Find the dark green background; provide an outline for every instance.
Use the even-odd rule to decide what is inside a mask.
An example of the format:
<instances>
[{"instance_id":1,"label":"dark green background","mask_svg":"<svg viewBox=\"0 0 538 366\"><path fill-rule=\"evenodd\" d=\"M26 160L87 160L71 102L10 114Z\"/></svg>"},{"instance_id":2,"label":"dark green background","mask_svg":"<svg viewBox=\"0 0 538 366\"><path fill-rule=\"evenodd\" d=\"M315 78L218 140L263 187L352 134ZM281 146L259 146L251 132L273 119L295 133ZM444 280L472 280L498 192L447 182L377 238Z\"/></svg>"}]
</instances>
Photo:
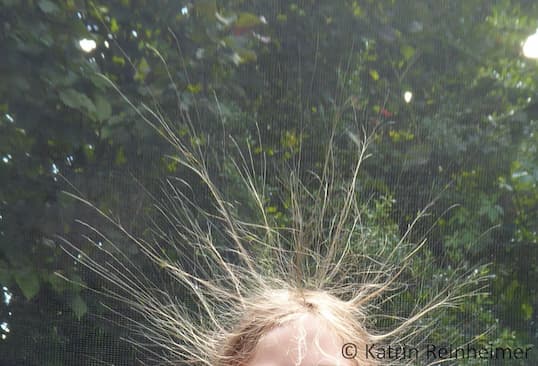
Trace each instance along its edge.
<instances>
[{"instance_id":1,"label":"dark green background","mask_svg":"<svg viewBox=\"0 0 538 366\"><path fill-rule=\"evenodd\" d=\"M303 170L319 168L333 116L341 118L336 138L341 173L347 171L352 158L348 133L380 125L361 179L361 187L381 202L371 210L381 232L392 224L402 233L416 213L442 191L431 218L422 222L417 234L424 234L439 216L442 220L427 234L433 274L441 275L452 266L479 267L489 278L491 296L474 298L466 306L467 319L447 315L442 325L465 340L492 326L483 343L518 346L537 344L538 222L537 84L538 63L521 55L521 43L538 28L538 5L533 1L500 0L408 1L210 1L121 0L113 1L0 0L0 282L12 301L0 304L0 319L10 329L0 341L1 365L62 365L133 364L136 353L118 339L123 330L101 319L108 316L94 293L59 279L54 271L98 289L104 284L61 250L58 235L77 240L85 230L73 222L76 218L99 224L95 215L59 192L76 189L102 209L118 215L129 230L145 236L152 207L141 186L160 196L159 182L169 174L191 179L165 156L173 151L96 72L106 74L132 101L160 108L171 120L179 119L181 109L189 110L216 167L232 143L222 138L224 133L250 143L256 153L266 152L272 167L295 160L302 142ZM241 197L241 191L234 191L234 175L215 176L231 197ZM277 199L267 203L267 213L285 221L283 208ZM95 40L98 48L87 54L77 46L82 38ZM142 260L139 253L126 245L123 249L135 261ZM402 98L407 89L414 94L409 104ZM276 180L269 179L268 188L278 191ZM203 190L196 190L201 205L205 204ZM169 71L151 49L158 49ZM261 146L258 142L257 125L261 132ZM168 72L178 88L174 90ZM81 248L91 254L91 246Z\"/></svg>"}]
</instances>

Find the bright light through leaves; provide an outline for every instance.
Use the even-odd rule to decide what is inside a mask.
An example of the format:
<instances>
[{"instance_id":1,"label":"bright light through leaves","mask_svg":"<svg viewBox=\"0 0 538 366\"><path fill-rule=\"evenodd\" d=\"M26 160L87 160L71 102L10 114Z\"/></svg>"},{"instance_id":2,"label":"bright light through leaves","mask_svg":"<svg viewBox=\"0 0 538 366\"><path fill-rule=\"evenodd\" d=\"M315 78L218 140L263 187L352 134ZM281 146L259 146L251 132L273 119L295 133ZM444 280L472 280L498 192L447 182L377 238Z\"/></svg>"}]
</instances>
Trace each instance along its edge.
<instances>
[{"instance_id":1,"label":"bright light through leaves","mask_svg":"<svg viewBox=\"0 0 538 366\"><path fill-rule=\"evenodd\" d=\"M525 57L529 58L538 59L538 31L534 34L529 36L526 40L523 45L523 53Z\"/></svg>"},{"instance_id":2,"label":"bright light through leaves","mask_svg":"<svg viewBox=\"0 0 538 366\"><path fill-rule=\"evenodd\" d=\"M82 39L79 41L79 45L82 50L87 53L91 52L92 51L96 48L96 43L94 40L88 39Z\"/></svg>"}]
</instances>

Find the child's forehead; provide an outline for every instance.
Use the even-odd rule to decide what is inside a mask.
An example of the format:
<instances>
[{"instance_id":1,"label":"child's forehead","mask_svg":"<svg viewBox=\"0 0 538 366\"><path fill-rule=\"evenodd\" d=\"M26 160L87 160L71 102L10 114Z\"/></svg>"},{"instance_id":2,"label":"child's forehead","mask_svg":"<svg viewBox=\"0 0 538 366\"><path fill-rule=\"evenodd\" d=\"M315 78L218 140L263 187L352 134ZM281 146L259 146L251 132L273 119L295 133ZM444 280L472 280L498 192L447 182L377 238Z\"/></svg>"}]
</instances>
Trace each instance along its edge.
<instances>
[{"instance_id":1,"label":"child's forehead","mask_svg":"<svg viewBox=\"0 0 538 366\"><path fill-rule=\"evenodd\" d=\"M350 361L343 358L341 349L342 343L338 336L317 317L311 314L302 314L298 318L271 330L260 339L256 348L254 357L248 366L293 366L297 365L304 366L350 366L354 364Z\"/></svg>"}]
</instances>

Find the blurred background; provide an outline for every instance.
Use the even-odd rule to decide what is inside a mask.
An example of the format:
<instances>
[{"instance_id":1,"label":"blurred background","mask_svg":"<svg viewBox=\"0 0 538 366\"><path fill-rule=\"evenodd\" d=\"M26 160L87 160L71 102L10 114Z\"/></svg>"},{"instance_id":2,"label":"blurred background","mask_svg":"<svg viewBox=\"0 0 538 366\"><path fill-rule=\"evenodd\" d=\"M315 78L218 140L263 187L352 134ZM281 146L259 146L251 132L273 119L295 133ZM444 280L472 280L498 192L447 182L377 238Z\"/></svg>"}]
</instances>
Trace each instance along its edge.
<instances>
[{"instance_id":1,"label":"blurred background","mask_svg":"<svg viewBox=\"0 0 538 366\"><path fill-rule=\"evenodd\" d=\"M438 196L431 215L418 225L416 236L427 236L428 267L421 270L442 281L455 267L478 271L489 278L489 295L470 298L461 310L446 313L438 325L439 336L469 340L478 336L482 345L521 347L538 343L538 267L538 123L538 3L531 0L461 0L441 1L375 0L343 1L145 0L0 0L0 364L5 366L34 365L131 365L146 357L121 340L125 330L104 319L110 316L96 293L57 277L56 272L92 288L103 289L104 283L61 250L59 236L78 239L84 232L75 219L98 223L96 216L60 192L67 190L80 193L104 211L114 213L131 232L145 236L154 207L146 192L159 198L162 178L172 175L196 182L166 155L175 152L96 71L104 74L138 106L142 101L175 122L188 110L201 137L190 143L205 147L217 182L230 197L240 202L242 193L235 183L238 179L220 158L234 147L227 134L249 145L256 156L266 155L269 170L302 159L301 172L321 168L329 134L336 118L337 185L347 179L355 152L352 139L363 129L376 132L357 187L370 200L365 209L376 236L401 236L417 212ZM268 174L267 185L271 198L266 203L267 214L285 223L287 218L276 178ZM137 249L122 243L119 248L132 260L146 266ZM426 287L410 290L408 302L391 306L409 307ZM205 191L195 185L194 192L200 206L208 205ZM536 364L537 349L529 359L508 364ZM189 126L178 121L178 136L186 136ZM93 246L81 247L86 252L98 256ZM466 360L457 364L474 364L478 361Z\"/></svg>"}]
</instances>

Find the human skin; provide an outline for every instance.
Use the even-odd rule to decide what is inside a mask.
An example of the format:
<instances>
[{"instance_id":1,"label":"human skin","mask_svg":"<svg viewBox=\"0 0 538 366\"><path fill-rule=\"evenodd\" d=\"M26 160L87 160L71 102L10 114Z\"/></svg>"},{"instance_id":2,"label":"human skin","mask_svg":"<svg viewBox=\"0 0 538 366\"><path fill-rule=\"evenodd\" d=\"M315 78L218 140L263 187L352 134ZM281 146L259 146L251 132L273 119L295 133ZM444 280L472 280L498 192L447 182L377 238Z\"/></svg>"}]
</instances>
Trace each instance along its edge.
<instances>
[{"instance_id":1,"label":"human skin","mask_svg":"<svg viewBox=\"0 0 538 366\"><path fill-rule=\"evenodd\" d=\"M357 366L356 361L344 358L342 354L342 348L343 342L334 333L331 329L326 326L314 315L307 313L295 320L271 330L260 339L256 347L253 357L243 366Z\"/></svg>"}]
</instances>

